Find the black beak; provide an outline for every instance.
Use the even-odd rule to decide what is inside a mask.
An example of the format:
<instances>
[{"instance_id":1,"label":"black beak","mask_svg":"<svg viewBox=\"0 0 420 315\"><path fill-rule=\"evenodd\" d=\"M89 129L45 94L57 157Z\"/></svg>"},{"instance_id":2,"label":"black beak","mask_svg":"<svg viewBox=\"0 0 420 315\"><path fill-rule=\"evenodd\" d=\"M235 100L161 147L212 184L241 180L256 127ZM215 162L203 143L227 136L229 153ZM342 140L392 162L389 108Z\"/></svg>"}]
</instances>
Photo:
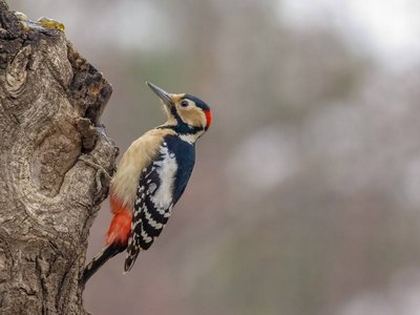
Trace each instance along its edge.
<instances>
[{"instance_id":1,"label":"black beak","mask_svg":"<svg viewBox=\"0 0 420 315\"><path fill-rule=\"evenodd\" d=\"M169 107L173 106L173 102L171 97L170 94L165 91L159 87L147 81L146 82L146 83L157 96L162 100L165 105Z\"/></svg>"}]
</instances>

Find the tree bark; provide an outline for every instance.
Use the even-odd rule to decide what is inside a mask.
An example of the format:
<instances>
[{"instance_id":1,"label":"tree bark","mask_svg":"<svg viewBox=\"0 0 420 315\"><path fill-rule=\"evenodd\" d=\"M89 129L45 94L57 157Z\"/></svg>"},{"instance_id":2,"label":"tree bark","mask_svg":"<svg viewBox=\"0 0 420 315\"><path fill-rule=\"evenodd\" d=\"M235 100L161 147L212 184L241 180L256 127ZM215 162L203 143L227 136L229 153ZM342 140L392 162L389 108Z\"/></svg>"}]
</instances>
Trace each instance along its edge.
<instances>
[{"instance_id":1,"label":"tree bark","mask_svg":"<svg viewBox=\"0 0 420 315\"><path fill-rule=\"evenodd\" d=\"M88 232L100 204L107 196L109 180L113 170L118 149L105 134L97 122L112 91L111 87L97 70L76 52L60 30L45 28L34 22L20 20L8 8L4 0L0 1L0 314L86 314L82 302L82 287L79 280L85 261Z\"/></svg>"}]
</instances>

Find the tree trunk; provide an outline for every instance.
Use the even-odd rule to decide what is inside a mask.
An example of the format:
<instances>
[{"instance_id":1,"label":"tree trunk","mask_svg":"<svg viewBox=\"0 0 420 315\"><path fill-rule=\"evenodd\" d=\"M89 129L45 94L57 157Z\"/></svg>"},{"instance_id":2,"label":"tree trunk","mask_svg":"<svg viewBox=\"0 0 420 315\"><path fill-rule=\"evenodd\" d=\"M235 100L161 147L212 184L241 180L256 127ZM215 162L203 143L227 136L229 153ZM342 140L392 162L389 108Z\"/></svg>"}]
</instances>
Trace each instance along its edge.
<instances>
[{"instance_id":1,"label":"tree trunk","mask_svg":"<svg viewBox=\"0 0 420 315\"><path fill-rule=\"evenodd\" d=\"M85 261L88 232L100 204L107 195L109 180L114 168L117 149L98 124L99 118L112 90L100 73L76 52L60 30L45 28L34 22L18 19L14 13L10 12L4 0L0 1L0 314L86 314L82 304L82 287L79 280Z\"/></svg>"}]
</instances>

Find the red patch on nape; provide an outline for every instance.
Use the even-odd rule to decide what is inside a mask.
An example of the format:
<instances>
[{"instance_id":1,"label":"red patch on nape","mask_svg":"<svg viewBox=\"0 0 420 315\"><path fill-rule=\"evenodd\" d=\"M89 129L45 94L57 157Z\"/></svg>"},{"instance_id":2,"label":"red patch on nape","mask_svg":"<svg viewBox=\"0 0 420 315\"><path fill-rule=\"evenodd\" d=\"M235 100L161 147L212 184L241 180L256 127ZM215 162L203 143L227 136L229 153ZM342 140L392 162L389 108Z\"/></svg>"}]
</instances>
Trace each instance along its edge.
<instances>
[{"instance_id":1,"label":"red patch on nape","mask_svg":"<svg viewBox=\"0 0 420 315\"><path fill-rule=\"evenodd\" d=\"M125 246L127 245L131 230L132 212L130 208L123 206L122 202L116 197L111 195L110 201L113 215L112 221L108 230L106 238L106 244L118 243Z\"/></svg>"},{"instance_id":2,"label":"red patch on nape","mask_svg":"<svg viewBox=\"0 0 420 315\"><path fill-rule=\"evenodd\" d=\"M206 118L206 128L207 130L210 126L212 122L212 114L210 110L206 110L204 111Z\"/></svg>"}]
</instances>

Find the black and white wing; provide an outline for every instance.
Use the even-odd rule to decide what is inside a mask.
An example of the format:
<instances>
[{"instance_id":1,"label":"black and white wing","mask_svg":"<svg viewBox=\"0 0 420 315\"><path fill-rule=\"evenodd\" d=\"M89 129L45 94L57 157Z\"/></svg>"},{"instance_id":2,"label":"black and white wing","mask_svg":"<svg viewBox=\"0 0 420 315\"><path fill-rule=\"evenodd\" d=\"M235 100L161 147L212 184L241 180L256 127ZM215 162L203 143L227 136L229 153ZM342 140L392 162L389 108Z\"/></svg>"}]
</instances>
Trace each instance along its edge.
<instances>
[{"instance_id":1,"label":"black and white wing","mask_svg":"<svg viewBox=\"0 0 420 315\"><path fill-rule=\"evenodd\" d=\"M130 239L129 240L127 250L127 255L124 268L126 272L130 270L135 262L140 250L147 250L152 244L155 238L159 236L162 230L170 217L173 205L173 189L178 166L174 154L169 152L165 142L164 142L161 147L158 155L150 165L142 170L139 181L136 200L134 205Z\"/></svg>"}]
</instances>

